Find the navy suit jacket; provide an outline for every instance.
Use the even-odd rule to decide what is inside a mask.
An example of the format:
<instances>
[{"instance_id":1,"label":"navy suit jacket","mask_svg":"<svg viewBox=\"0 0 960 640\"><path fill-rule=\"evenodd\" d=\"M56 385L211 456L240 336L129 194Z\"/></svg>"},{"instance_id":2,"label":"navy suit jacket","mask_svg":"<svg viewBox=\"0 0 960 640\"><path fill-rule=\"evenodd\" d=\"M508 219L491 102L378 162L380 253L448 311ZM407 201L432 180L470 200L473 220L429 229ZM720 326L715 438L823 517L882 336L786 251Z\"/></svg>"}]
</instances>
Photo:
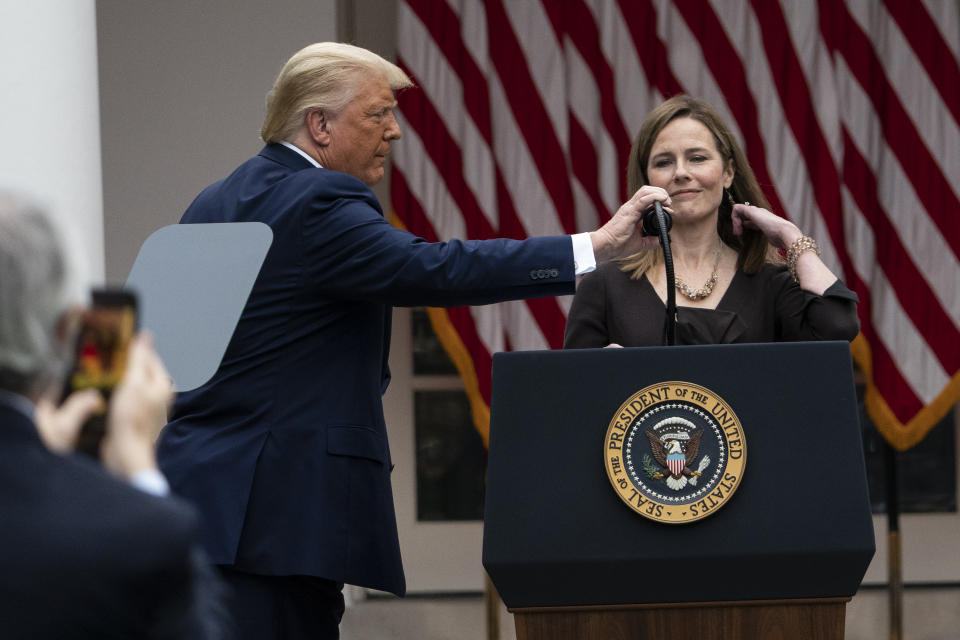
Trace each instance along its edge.
<instances>
[{"instance_id":1,"label":"navy suit jacket","mask_svg":"<svg viewBox=\"0 0 960 640\"><path fill-rule=\"evenodd\" d=\"M260 221L272 227L274 240L219 369L209 384L179 395L157 451L161 465L175 491L198 504L204 519L206 547L213 562L264 575L312 575L401 594L405 591L390 480L391 462L381 398L387 384L391 312L392 305L459 306L574 292L574 267L570 237L431 243L388 224L374 195L361 181L341 173L312 166L304 157L281 145L270 144L226 178L203 191L185 213L181 223Z\"/></svg>"},{"instance_id":2,"label":"navy suit jacket","mask_svg":"<svg viewBox=\"0 0 960 640\"><path fill-rule=\"evenodd\" d=\"M198 601L204 599L194 563L199 534L196 513L178 499L152 497L111 476L92 460L56 455L45 448L31 419L0 398L0 637L13 639L64 638L118 639L143 638L187 639L209 637Z\"/></svg>"}]
</instances>

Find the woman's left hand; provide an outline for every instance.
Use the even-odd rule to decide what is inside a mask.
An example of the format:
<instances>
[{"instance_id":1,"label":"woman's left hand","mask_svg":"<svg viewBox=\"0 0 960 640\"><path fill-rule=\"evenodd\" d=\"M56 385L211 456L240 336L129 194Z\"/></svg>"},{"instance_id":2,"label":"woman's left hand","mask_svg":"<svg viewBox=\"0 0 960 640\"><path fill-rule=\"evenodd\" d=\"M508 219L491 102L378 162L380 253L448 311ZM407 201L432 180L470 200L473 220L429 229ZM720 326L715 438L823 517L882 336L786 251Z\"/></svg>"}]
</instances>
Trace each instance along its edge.
<instances>
[{"instance_id":1,"label":"woman's left hand","mask_svg":"<svg viewBox=\"0 0 960 640\"><path fill-rule=\"evenodd\" d=\"M762 232L773 246L783 249L790 247L802 234L795 224L784 218L780 217L765 209L747 204L735 204L732 213L733 233L740 236L744 229L756 229Z\"/></svg>"},{"instance_id":2,"label":"woman's left hand","mask_svg":"<svg viewBox=\"0 0 960 640\"><path fill-rule=\"evenodd\" d=\"M770 244L779 249L789 249L803 234L795 224L760 207L743 204L735 204L732 211L733 232L737 235L741 235L744 229L756 229L762 232ZM796 260L796 276L802 289L820 296L838 279L819 257L818 253L813 251L803 251Z\"/></svg>"}]
</instances>

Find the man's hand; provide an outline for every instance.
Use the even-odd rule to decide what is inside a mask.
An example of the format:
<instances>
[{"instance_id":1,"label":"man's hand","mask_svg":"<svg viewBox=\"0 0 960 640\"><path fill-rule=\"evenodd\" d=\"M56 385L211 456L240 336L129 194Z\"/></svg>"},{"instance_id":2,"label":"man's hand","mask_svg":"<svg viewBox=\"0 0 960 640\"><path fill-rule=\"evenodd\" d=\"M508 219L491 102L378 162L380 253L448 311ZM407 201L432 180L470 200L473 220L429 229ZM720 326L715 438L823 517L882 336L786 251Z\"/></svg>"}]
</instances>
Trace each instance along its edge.
<instances>
[{"instance_id":1,"label":"man's hand","mask_svg":"<svg viewBox=\"0 0 960 640\"><path fill-rule=\"evenodd\" d=\"M595 256L598 263L631 255L637 252L654 248L658 245L658 239L654 237L642 238L640 230L643 214L657 201L662 202L665 211L672 214L670 197L663 188L646 185L638 190L629 201L623 204L611 219L599 229L590 233Z\"/></svg>"},{"instance_id":2,"label":"man's hand","mask_svg":"<svg viewBox=\"0 0 960 640\"><path fill-rule=\"evenodd\" d=\"M124 477L129 477L140 470L157 469L154 443L160 431L167 422L167 412L173 397L172 381L162 362L154 349L149 335L138 335L131 343L127 369L124 379L114 392L108 410L107 433L101 446L101 458L107 468Z\"/></svg>"},{"instance_id":3,"label":"man's hand","mask_svg":"<svg viewBox=\"0 0 960 640\"><path fill-rule=\"evenodd\" d=\"M35 416L35 422L40 436L46 446L55 453L66 454L74 452L82 425L103 406L102 396L94 389L73 392L59 408L50 397L45 397L38 401Z\"/></svg>"}]
</instances>

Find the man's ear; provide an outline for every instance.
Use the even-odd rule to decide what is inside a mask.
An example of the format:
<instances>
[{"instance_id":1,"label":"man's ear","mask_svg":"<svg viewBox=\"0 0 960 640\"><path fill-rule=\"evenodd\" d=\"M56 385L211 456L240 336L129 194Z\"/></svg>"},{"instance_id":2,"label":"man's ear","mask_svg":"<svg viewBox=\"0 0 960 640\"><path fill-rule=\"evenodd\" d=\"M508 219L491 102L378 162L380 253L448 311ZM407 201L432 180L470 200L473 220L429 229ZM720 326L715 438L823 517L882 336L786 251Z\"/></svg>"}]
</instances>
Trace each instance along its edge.
<instances>
[{"instance_id":1,"label":"man's ear","mask_svg":"<svg viewBox=\"0 0 960 640\"><path fill-rule=\"evenodd\" d=\"M328 146L330 139L329 121L325 113L322 109L311 109L306 112L305 119L306 126L311 139L314 143L320 146Z\"/></svg>"}]
</instances>

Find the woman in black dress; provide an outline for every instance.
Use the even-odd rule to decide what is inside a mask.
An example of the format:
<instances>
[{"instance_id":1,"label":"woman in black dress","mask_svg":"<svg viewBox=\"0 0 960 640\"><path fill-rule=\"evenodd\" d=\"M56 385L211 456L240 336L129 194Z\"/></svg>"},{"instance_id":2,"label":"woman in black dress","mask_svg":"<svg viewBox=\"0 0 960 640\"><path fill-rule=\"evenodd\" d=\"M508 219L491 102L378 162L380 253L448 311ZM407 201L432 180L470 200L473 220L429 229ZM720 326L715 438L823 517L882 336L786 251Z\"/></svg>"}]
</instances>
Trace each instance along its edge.
<instances>
[{"instance_id":1,"label":"woman in black dress","mask_svg":"<svg viewBox=\"0 0 960 640\"><path fill-rule=\"evenodd\" d=\"M628 190L631 194L640 188L656 192L673 217L671 240L677 292L677 344L703 344L837 339L851 340L858 334L857 295L845 287L821 260L817 245L791 222L768 211L769 206L741 149L720 117L706 102L687 96L674 96L651 112L633 143L628 167ZM653 346L663 344L666 291L666 277L661 251L655 238L649 238L648 249L619 262L607 263L585 277L579 285L568 318L564 348L619 346ZM786 264L781 257L780 249L786 250Z\"/></svg>"}]
</instances>

